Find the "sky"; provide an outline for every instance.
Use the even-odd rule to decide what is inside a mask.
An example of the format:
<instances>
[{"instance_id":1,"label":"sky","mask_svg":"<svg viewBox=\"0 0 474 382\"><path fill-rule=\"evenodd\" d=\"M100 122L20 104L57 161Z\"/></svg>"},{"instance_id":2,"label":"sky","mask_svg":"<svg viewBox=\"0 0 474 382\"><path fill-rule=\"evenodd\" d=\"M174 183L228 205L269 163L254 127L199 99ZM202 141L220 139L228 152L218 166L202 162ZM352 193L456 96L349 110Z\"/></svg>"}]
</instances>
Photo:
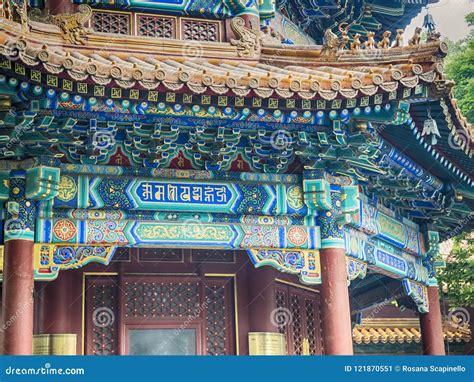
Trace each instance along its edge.
<instances>
[{"instance_id":1,"label":"sky","mask_svg":"<svg viewBox=\"0 0 474 382\"><path fill-rule=\"evenodd\" d=\"M455 41L464 37L469 33L469 28L464 19L464 16L471 12L474 12L474 0L439 0L438 2L429 6L429 11L433 16L438 30L443 36ZM423 10L412 22L406 31L405 36L412 36L415 27L423 25L424 16L426 15L426 10Z\"/></svg>"}]
</instances>

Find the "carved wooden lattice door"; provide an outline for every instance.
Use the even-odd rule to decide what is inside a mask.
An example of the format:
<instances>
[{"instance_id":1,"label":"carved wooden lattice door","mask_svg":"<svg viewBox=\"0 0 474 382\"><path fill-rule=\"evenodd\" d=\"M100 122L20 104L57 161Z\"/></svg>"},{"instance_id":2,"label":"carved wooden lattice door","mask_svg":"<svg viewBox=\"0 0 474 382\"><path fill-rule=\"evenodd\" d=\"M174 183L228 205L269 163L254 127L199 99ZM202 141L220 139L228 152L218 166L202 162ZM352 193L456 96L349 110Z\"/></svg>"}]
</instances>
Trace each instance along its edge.
<instances>
[{"instance_id":1,"label":"carved wooden lattice door","mask_svg":"<svg viewBox=\"0 0 474 382\"><path fill-rule=\"evenodd\" d=\"M202 279L192 276L148 276L123 276L122 283L119 288L117 277L99 277L87 278L86 287L86 354L100 355L123 354L193 354L226 355L235 354L233 304L233 279L228 277L207 277Z\"/></svg>"},{"instance_id":2,"label":"carved wooden lattice door","mask_svg":"<svg viewBox=\"0 0 474 382\"><path fill-rule=\"evenodd\" d=\"M318 293L305 289L278 283L276 290L276 305L279 310L284 311L283 316L287 317L286 322L279 327L280 333L286 334L287 348L288 355L315 355L322 354L322 340L320 320L319 295Z\"/></svg>"}]
</instances>

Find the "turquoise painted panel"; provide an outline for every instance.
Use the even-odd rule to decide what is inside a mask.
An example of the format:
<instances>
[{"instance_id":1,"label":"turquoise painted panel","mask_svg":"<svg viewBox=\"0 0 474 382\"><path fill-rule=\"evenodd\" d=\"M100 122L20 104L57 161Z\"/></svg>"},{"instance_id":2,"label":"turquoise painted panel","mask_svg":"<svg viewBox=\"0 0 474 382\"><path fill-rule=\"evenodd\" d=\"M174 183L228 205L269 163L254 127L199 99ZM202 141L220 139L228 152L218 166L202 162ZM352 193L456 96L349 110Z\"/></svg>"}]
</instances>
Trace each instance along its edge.
<instances>
[{"instance_id":1,"label":"turquoise painted panel","mask_svg":"<svg viewBox=\"0 0 474 382\"><path fill-rule=\"evenodd\" d=\"M217 212L231 212L234 205L237 199L242 196L236 188L230 184L201 184L178 182L138 181L132 183L131 187L126 192L136 201L138 208L145 209L158 209L177 211L188 210L190 203L197 210L211 210Z\"/></svg>"},{"instance_id":2,"label":"turquoise painted panel","mask_svg":"<svg viewBox=\"0 0 474 382\"><path fill-rule=\"evenodd\" d=\"M55 218L42 225L51 224L51 233L52 243L68 243L96 245L100 244L134 246L147 245L194 247L240 248L247 249L253 248L302 249L320 249L320 232L318 227L309 227L298 225L261 225L230 223L204 223L197 221L171 222L120 220L116 221L106 220L80 220L61 218Z\"/></svg>"},{"instance_id":3,"label":"turquoise painted panel","mask_svg":"<svg viewBox=\"0 0 474 382\"><path fill-rule=\"evenodd\" d=\"M420 257L408 253L375 237L371 237L361 231L351 228L346 231L344 236L346 252L349 256L353 257L368 263L369 267L380 273L388 273L391 277L404 278L408 278L426 284L428 281L428 269L424 266Z\"/></svg>"},{"instance_id":4,"label":"turquoise painted panel","mask_svg":"<svg viewBox=\"0 0 474 382\"><path fill-rule=\"evenodd\" d=\"M259 182L241 182L185 180L159 180L151 178L140 178L128 176L90 176L71 174L62 174L60 181L58 195L55 199L54 208L86 208L91 210L108 209L128 211L142 210L199 213L221 213L245 215L284 215L305 216L308 212L303 200L303 193L300 185L288 183L283 184Z\"/></svg>"},{"instance_id":5,"label":"turquoise painted panel","mask_svg":"<svg viewBox=\"0 0 474 382\"><path fill-rule=\"evenodd\" d=\"M360 213L357 221L352 222L353 226L360 229L366 233L377 237L397 247L405 250L410 253L422 256L421 234L418 225L407 219L399 219L391 216L383 212L375 206L367 202L366 197L362 195L360 205Z\"/></svg>"}]
</instances>

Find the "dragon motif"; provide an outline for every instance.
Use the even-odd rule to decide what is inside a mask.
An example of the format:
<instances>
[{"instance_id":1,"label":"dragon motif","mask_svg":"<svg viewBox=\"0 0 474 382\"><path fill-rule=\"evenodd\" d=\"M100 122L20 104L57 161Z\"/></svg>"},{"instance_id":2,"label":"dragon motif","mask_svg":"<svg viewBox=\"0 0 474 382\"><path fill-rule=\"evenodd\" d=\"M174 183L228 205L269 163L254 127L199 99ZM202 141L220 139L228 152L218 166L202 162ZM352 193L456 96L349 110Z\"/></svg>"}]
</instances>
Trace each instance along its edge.
<instances>
[{"instance_id":1,"label":"dragon motif","mask_svg":"<svg viewBox=\"0 0 474 382\"><path fill-rule=\"evenodd\" d=\"M69 14L49 15L51 14L42 15L38 9L33 9L30 13L31 20L46 23L53 24L59 27L63 34L65 40L73 44L85 44L85 41L87 33L83 25L89 20L92 15L92 8L85 4L81 4L78 8L79 12L73 14Z\"/></svg>"},{"instance_id":2,"label":"dragon motif","mask_svg":"<svg viewBox=\"0 0 474 382\"><path fill-rule=\"evenodd\" d=\"M340 27L339 29L341 33L340 39L331 29L326 29L324 36L324 42L323 49L322 53L328 55L335 55L337 51L345 49L349 40L347 33L347 30Z\"/></svg>"},{"instance_id":3,"label":"dragon motif","mask_svg":"<svg viewBox=\"0 0 474 382\"><path fill-rule=\"evenodd\" d=\"M327 29L324 35L324 39L323 52L327 54L328 53L335 53L339 49L340 43L338 38L336 34L332 32L332 30L331 29Z\"/></svg>"},{"instance_id":4,"label":"dragon motif","mask_svg":"<svg viewBox=\"0 0 474 382\"><path fill-rule=\"evenodd\" d=\"M14 6L15 11L19 18L22 27L22 31L23 33L27 32L29 27L28 27L27 6L27 2L28 1L24 0L19 4L15 2L12 2L13 8Z\"/></svg>"},{"instance_id":5,"label":"dragon motif","mask_svg":"<svg viewBox=\"0 0 474 382\"><path fill-rule=\"evenodd\" d=\"M231 44L237 47L239 57L254 57L255 55L260 53L261 45L261 40L260 31L251 29L245 26L245 22L243 18L239 17L234 17L230 23L231 29L238 39L230 39Z\"/></svg>"}]
</instances>

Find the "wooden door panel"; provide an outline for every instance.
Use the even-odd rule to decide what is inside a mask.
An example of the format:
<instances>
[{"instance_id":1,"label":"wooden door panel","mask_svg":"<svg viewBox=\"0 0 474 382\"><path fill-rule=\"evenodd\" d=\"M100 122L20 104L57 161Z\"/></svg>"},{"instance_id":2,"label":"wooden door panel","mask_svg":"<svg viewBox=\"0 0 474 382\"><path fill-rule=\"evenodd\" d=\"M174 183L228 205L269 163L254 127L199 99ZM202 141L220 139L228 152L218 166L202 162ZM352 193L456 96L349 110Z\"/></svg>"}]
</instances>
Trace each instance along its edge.
<instances>
[{"instance_id":1,"label":"wooden door panel","mask_svg":"<svg viewBox=\"0 0 474 382\"><path fill-rule=\"evenodd\" d=\"M288 354L293 355L301 355L306 354L313 355L322 354L322 348L319 300L319 294L308 290L280 283L276 288L276 307L284 311L290 318L286 324L279 327L279 332L286 335L287 347Z\"/></svg>"},{"instance_id":2,"label":"wooden door panel","mask_svg":"<svg viewBox=\"0 0 474 382\"><path fill-rule=\"evenodd\" d=\"M86 278L85 289L85 338L86 344L85 349L85 354L92 355L113 355L118 354L118 298L117 283L115 278L107 277L95 277L91 278Z\"/></svg>"}]
</instances>

